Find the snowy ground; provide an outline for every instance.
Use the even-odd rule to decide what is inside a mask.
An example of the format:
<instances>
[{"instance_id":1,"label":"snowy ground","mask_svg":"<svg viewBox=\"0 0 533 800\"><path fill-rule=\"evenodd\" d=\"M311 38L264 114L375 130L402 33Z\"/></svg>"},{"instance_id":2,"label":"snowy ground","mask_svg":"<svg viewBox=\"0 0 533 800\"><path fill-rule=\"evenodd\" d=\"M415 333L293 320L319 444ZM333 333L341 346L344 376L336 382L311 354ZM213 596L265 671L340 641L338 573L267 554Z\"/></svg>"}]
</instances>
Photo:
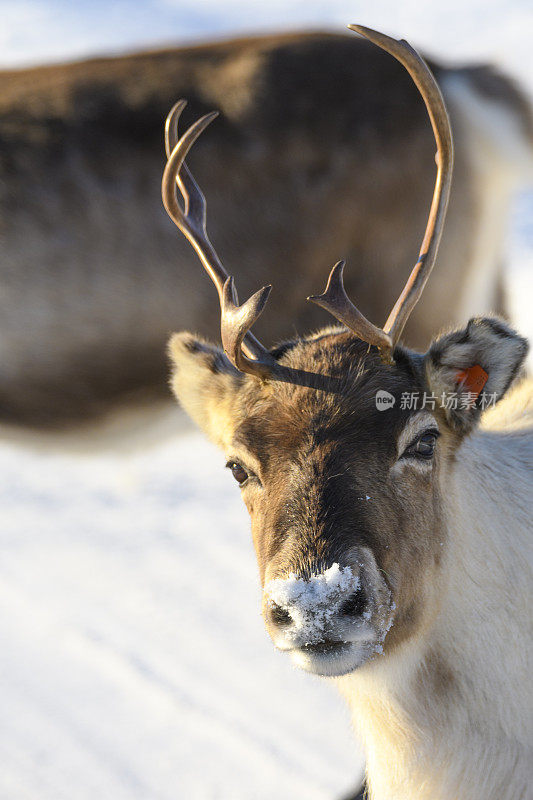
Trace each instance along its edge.
<instances>
[{"instance_id":1,"label":"snowy ground","mask_svg":"<svg viewBox=\"0 0 533 800\"><path fill-rule=\"evenodd\" d=\"M43 450L38 452L4 441L0 445L0 680L0 800L273 800L332 800L354 785L361 762L343 706L329 683L297 671L270 645L260 617L258 583L246 516L235 484L223 466L223 457L193 432L177 433L182 425L176 416L176 434L167 444L149 448L144 454L97 452L82 456ZM220 4L215 0L152 0L136 4L149 12L142 42L143 16L128 0L112 4L114 25L103 29L100 18L109 20L110 4L99 0L91 4L50 0L1 0L3 63L23 63L38 57L63 57L141 44L164 37L152 20L181 14L182 29L169 26L167 39L227 32L231 29L318 25L359 21L408 36L416 43L456 57L496 55L533 90L530 2L515 0L510 16L507 1L461 3L460 21L449 3L441 12L413 2L377 2L370 11L361 1L271 3L268 20L264 4L246 4L248 15L243 23L241 0ZM533 335L533 195L524 193L518 205L510 248L512 303L520 329ZM115 33L123 16L122 38Z\"/></svg>"},{"instance_id":2,"label":"snowy ground","mask_svg":"<svg viewBox=\"0 0 533 800\"><path fill-rule=\"evenodd\" d=\"M347 716L332 686L294 670L271 646L260 619L258 584L247 521L236 485L223 466L222 456L192 432L143 456L72 456L29 452L7 445L0 448L0 602L4 611L0 619L0 797L4 800L180 800L301 798L321 800L335 798L354 783L361 761L351 741Z\"/></svg>"}]
</instances>

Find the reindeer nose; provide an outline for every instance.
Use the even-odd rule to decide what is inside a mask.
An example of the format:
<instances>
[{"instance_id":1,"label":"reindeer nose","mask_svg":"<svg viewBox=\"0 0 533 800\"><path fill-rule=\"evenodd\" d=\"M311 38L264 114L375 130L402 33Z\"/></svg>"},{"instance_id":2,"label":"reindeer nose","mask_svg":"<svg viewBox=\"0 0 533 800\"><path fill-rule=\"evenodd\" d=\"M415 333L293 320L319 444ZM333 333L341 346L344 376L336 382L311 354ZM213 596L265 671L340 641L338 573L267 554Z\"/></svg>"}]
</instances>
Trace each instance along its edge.
<instances>
[{"instance_id":1,"label":"reindeer nose","mask_svg":"<svg viewBox=\"0 0 533 800\"><path fill-rule=\"evenodd\" d=\"M273 625L281 628L292 624L293 620L289 610L271 600L267 607L267 613L268 621Z\"/></svg>"},{"instance_id":2,"label":"reindeer nose","mask_svg":"<svg viewBox=\"0 0 533 800\"><path fill-rule=\"evenodd\" d=\"M341 568L337 563L324 572L305 578L292 574L284 578L273 579L265 587L265 616L268 629L276 644L282 648L318 644L350 638L354 628L369 614L369 600L361 582L361 577L349 567Z\"/></svg>"},{"instance_id":3,"label":"reindeer nose","mask_svg":"<svg viewBox=\"0 0 533 800\"><path fill-rule=\"evenodd\" d=\"M339 611L343 616L357 618L362 616L367 608L368 602L365 591L361 585L341 604Z\"/></svg>"},{"instance_id":4,"label":"reindeer nose","mask_svg":"<svg viewBox=\"0 0 533 800\"><path fill-rule=\"evenodd\" d=\"M359 586L356 591L352 592L346 599L341 602L337 612L339 616L355 618L361 617L365 611L367 606L367 599L363 588ZM298 622L293 617L289 608L284 607L271 600L267 606L267 620L272 626L280 628L286 628ZM316 611L321 611L317 607Z\"/></svg>"}]
</instances>

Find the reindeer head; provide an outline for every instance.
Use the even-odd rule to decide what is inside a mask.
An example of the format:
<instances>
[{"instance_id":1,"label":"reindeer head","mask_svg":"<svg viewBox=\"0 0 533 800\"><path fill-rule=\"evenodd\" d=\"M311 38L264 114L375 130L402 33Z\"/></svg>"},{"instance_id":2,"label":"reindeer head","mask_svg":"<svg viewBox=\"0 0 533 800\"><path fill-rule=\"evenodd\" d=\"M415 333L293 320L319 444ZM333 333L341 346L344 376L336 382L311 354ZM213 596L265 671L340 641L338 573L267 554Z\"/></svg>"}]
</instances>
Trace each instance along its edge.
<instances>
[{"instance_id":1,"label":"reindeer head","mask_svg":"<svg viewBox=\"0 0 533 800\"><path fill-rule=\"evenodd\" d=\"M236 292L208 239L205 228L205 200L183 161L188 149L213 116L204 117L177 142L177 119L184 104L178 104L168 117L166 135L168 162L162 184L166 209L191 242L217 286L221 302L223 351L187 333L172 337L173 389L184 409L224 451L249 511L263 589L263 611L267 628L276 646L289 652L297 664L316 674L342 675L422 632L436 612L446 576L445 488L463 438L475 425L481 412L480 386L494 401L502 397L525 357L526 343L498 319L473 319L465 329L437 339L424 356L399 347L397 341L433 266L448 198L453 156L451 133L442 97L426 65L407 44L359 27L355 29L396 56L412 74L428 107L438 146L437 182L421 254L406 287L383 329L375 328L349 301L342 286L342 264L334 267L325 294L315 299L349 328L331 328L267 351L248 331L267 301L267 287L238 307ZM177 202L176 182L186 202L183 211Z\"/></svg>"}]
</instances>

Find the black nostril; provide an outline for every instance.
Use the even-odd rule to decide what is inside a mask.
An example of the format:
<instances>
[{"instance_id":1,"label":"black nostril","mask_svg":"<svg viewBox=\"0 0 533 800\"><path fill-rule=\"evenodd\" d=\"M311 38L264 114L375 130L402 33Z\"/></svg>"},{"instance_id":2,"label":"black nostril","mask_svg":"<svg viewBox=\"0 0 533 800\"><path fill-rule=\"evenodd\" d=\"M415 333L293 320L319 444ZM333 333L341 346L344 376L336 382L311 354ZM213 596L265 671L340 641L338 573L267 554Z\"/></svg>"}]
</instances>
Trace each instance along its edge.
<instances>
[{"instance_id":1,"label":"black nostril","mask_svg":"<svg viewBox=\"0 0 533 800\"><path fill-rule=\"evenodd\" d=\"M284 626L288 625L292 623L292 619L290 613L284 608L275 603L271 603L269 612L272 623L279 626Z\"/></svg>"},{"instance_id":2,"label":"black nostril","mask_svg":"<svg viewBox=\"0 0 533 800\"><path fill-rule=\"evenodd\" d=\"M362 587L360 587L344 601L339 610L341 614L345 616L358 617L362 615L366 607L366 596Z\"/></svg>"}]
</instances>

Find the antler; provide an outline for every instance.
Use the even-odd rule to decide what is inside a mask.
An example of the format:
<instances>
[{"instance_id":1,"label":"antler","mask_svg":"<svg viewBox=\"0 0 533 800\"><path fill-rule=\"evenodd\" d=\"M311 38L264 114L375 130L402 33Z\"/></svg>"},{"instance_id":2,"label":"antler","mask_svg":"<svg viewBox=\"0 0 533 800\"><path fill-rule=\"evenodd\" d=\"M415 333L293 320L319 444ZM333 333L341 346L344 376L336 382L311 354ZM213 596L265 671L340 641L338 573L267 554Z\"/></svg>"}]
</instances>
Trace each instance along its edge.
<instances>
[{"instance_id":1,"label":"antler","mask_svg":"<svg viewBox=\"0 0 533 800\"><path fill-rule=\"evenodd\" d=\"M177 130L179 118L186 104L186 100L180 100L174 105L167 118L165 128L165 144L167 159L162 181L162 196L166 211L194 248L201 262L217 288L221 309L221 338L226 355L238 370L263 378L269 377L276 368L277 362L249 331L265 307L271 287L264 287L239 306L233 279L225 270L207 235L206 226L206 201L202 192L184 161L191 147L199 136L219 113L212 112L197 120L179 139ZM177 199L176 184L180 191L184 203L183 210Z\"/></svg>"},{"instance_id":2,"label":"antler","mask_svg":"<svg viewBox=\"0 0 533 800\"><path fill-rule=\"evenodd\" d=\"M178 141L177 125L187 101L179 100L168 115L165 130L165 141L167 160L162 182L163 201L168 214L192 245L217 288L221 309L221 336L226 355L238 370L261 378L276 377L281 380L299 379L312 386L312 379L307 375L283 368L249 331L264 309L271 287L265 286L239 307L233 279L228 276L208 237L206 229L206 200L184 161L192 145L219 112L212 112L198 119ZM427 225L418 259L399 298L382 329L372 324L349 300L343 285L344 262L338 262L331 271L325 293L307 298L325 309L365 341L379 348L385 359L392 361L392 354L409 316L419 299L435 262L448 203L453 165L453 144L449 120L442 96L431 71L415 50L404 40L398 41L363 26L351 25L349 27L391 54L406 68L417 86L427 107L437 146L437 177ZM182 209L177 199L176 184L180 191L184 204Z\"/></svg>"},{"instance_id":3,"label":"antler","mask_svg":"<svg viewBox=\"0 0 533 800\"><path fill-rule=\"evenodd\" d=\"M387 360L392 361L392 354L407 321L421 295L434 265L441 236L449 198L453 166L453 143L449 119L440 90L428 66L414 49L404 40L398 41L371 29L357 25L348 25L350 29L358 33L394 56L408 71L418 88L427 108L437 145L437 176L428 220L418 260L413 269L401 294L382 329L378 328L368 321L350 301L345 291L342 278L344 262L337 263L331 271L326 289L322 295L307 298L325 309L354 332L363 340L377 346Z\"/></svg>"}]
</instances>

